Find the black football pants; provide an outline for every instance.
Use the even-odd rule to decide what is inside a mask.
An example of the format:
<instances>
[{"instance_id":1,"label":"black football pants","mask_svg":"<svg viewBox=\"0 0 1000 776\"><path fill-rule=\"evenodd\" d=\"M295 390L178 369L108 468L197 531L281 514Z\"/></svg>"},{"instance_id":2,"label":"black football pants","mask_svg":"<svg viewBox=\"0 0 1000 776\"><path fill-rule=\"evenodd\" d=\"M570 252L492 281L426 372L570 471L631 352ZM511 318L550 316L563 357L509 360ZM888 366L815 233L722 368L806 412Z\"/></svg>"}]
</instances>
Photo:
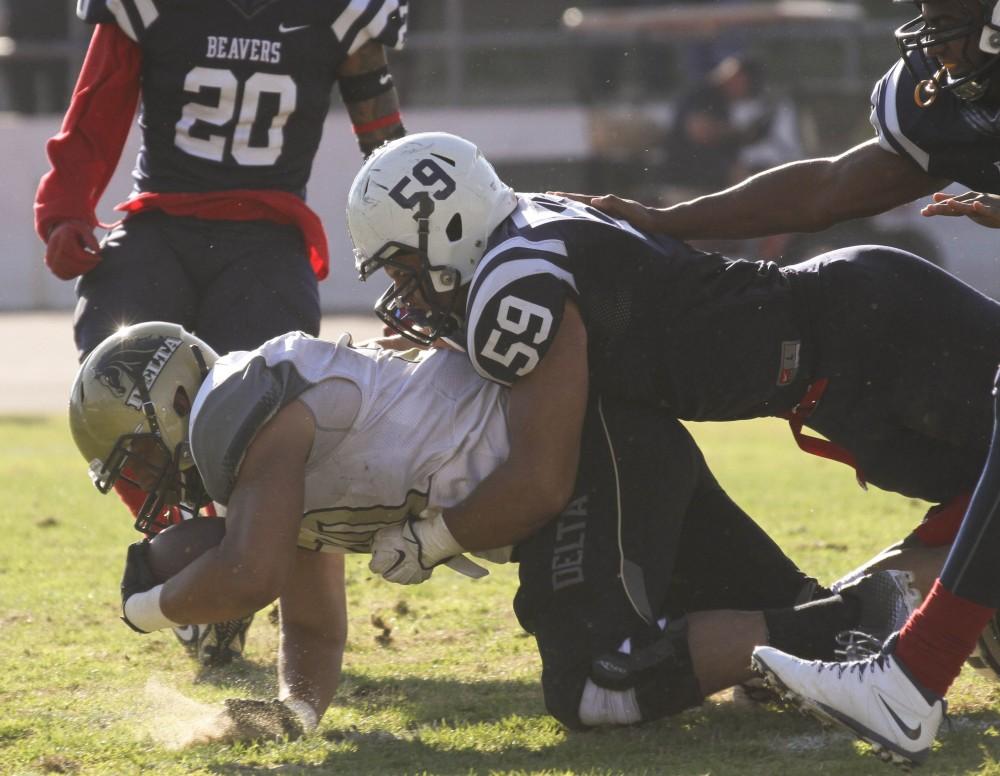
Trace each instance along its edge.
<instances>
[{"instance_id":1,"label":"black football pants","mask_svg":"<svg viewBox=\"0 0 1000 776\"><path fill-rule=\"evenodd\" d=\"M852 453L868 481L877 487L940 504L974 488L988 451L993 412L989 392L1000 355L1000 305L931 263L898 249L869 245L840 249L785 269L805 295L811 341L818 352L812 375L829 379L829 386L807 424Z\"/></svg>"},{"instance_id":2,"label":"black football pants","mask_svg":"<svg viewBox=\"0 0 1000 776\"><path fill-rule=\"evenodd\" d=\"M179 324L202 339L220 354L254 348L271 338L296 329L318 335L320 320L318 285L308 260L301 233L296 227L261 221L216 221L148 212L128 217L105 238L102 245L102 262L78 280L74 332L80 360L121 325L160 320Z\"/></svg>"},{"instance_id":3,"label":"black football pants","mask_svg":"<svg viewBox=\"0 0 1000 776\"><path fill-rule=\"evenodd\" d=\"M994 387L995 416L992 444L984 469L954 543L940 575L941 583L951 592L981 605L996 609L1000 607L1000 570L997 565L1000 560L1000 389ZM996 378L1000 382L1000 372Z\"/></svg>"},{"instance_id":4,"label":"black football pants","mask_svg":"<svg viewBox=\"0 0 1000 776\"><path fill-rule=\"evenodd\" d=\"M720 488L687 430L676 419L642 406L618 402L591 403L585 424L580 463L573 499L559 517L517 547L521 583L513 604L521 626L535 636L542 661L542 685L548 710L572 727L593 658L616 650L627 637L639 642L660 636L655 620L698 610L725 608L754 610L792 606L812 582Z\"/></svg>"}]
</instances>

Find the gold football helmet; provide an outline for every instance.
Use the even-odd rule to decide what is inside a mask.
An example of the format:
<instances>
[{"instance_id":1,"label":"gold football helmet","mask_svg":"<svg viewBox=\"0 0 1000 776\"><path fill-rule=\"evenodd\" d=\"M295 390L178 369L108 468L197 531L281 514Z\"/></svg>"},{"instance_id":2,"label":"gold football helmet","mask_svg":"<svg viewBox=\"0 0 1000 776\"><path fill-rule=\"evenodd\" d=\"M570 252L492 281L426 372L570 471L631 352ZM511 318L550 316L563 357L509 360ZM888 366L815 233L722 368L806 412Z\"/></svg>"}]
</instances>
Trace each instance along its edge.
<instances>
[{"instance_id":1,"label":"gold football helmet","mask_svg":"<svg viewBox=\"0 0 1000 776\"><path fill-rule=\"evenodd\" d=\"M93 350L80 367L71 392L69 408L70 426L74 441L88 463L90 476L99 491L106 494L120 478L138 486L149 495L136 517L136 529L148 533L164 505L180 503L195 509L209 502L187 446L188 418L197 392L218 356L208 345L178 325L164 322L149 322L122 328Z\"/></svg>"}]
</instances>

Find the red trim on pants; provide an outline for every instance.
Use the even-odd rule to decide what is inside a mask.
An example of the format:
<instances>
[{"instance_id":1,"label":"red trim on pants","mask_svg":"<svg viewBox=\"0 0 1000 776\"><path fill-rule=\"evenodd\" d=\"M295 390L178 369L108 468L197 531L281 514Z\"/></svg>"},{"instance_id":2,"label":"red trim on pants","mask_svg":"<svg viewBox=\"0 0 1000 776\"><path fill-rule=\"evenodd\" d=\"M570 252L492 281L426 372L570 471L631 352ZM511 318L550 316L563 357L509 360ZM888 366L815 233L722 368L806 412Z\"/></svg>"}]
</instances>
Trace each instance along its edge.
<instances>
[{"instance_id":1,"label":"red trim on pants","mask_svg":"<svg viewBox=\"0 0 1000 776\"><path fill-rule=\"evenodd\" d=\"M802 428L815 409L828 386L828 378L821 378L809 385L803 397L794 408L780 417L788 420L794 438L800 449L807 453L843 463L854 469L858 483L863 488L868 488L865 477L852 454L842 447L826 439L802 433Z\"/></svg>"}]
</instances>

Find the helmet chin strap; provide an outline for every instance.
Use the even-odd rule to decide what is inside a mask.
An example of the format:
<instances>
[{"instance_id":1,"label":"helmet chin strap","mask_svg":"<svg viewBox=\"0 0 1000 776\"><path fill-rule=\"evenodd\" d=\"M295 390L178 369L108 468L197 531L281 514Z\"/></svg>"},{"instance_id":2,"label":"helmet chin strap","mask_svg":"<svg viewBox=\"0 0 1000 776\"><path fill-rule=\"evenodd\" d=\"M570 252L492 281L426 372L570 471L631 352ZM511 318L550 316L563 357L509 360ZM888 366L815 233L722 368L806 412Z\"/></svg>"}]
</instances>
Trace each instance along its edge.
<instances>
[{"instance_id":1,"label":"helmet chin strap","mask_svg":"<svg viewBox=\"0 0 1000 776\"><path fill-rule=\"evenodd\" d=\"M926 108L931 106L936 100L941 90L940 84L947 74L946 68L940 67L931 78L920 81L914 89L914 100L917 106L921 108Z\"/></svg>"},{"instance_id":2,"label":"helmet chin strap","mask_svg":"<svg viewBox=\"0 0 1000 776\"><path fill-rule=\"evenodd\" d=\"M417 245L419 256L424 265L429 269L430 265L429 250L429 220L435 209L434 203L430 196L425 192L420 192L419 199L416 212L413 217L417 221L418 245Z\"/></svg>"},{"instance_id":3,"label":"helmet chin strap","mask_svg":"<svg viewBox=\"0 0 1000 776\"><path fill-rule=\"evenodd\" d=\"M432 265L429 254L429 219L435 208L433 201L430 196L421 191L421 195L414 218L417 222L418 243L417 247L421 260L424 264L433 290L438 292L452 290L457 286L458 275L457 271L447 267L440 269L431 269Z\"/></svg>"}]
</instances>

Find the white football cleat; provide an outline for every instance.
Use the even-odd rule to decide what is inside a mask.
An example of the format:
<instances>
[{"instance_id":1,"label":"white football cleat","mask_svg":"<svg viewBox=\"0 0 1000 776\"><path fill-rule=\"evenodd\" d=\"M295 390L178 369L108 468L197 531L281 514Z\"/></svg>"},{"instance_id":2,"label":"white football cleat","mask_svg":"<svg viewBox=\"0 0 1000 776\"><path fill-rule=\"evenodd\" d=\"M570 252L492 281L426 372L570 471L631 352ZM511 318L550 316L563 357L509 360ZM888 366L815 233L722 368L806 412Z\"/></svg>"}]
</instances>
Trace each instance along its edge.
<instances>
[{"instance_id":1,"label":"white football cleat","mask_svg":"<svg viewBox=\"0 0 1000 776\"><path fill-rule=\"evenodd\" d=\"M806 661L767 646L755 648L751 660L752 665L782 697L822 720L839 724L870 744L881 759L905 766L922 763L927 757L945 712L946 702L935 694L920 687L890 652L883 652L864 660L844 662Z\"/></svg>"}]
</instances>

